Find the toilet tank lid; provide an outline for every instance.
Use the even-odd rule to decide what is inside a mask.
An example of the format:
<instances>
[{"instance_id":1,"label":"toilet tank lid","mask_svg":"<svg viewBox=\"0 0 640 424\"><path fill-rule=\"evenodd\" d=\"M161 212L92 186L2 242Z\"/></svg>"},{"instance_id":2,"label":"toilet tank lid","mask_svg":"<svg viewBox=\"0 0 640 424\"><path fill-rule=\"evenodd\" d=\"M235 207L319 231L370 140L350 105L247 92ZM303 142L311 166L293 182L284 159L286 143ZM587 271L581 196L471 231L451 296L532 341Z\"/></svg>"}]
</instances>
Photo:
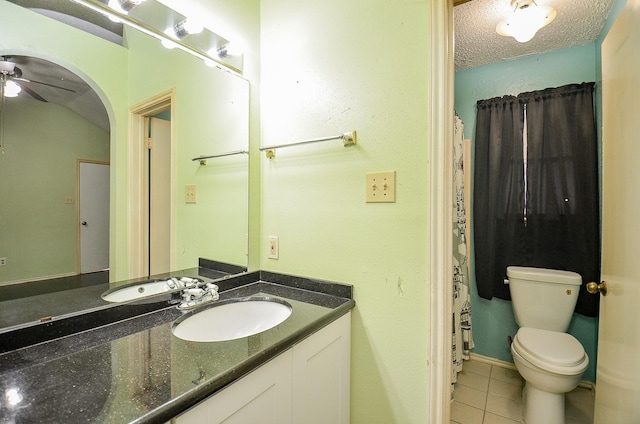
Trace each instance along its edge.
<instances>
[{"instance_id":1,"label":"toilet tank lid","mask_svg":"<svg viewBox=\"0 0 640 424\"><path fill-rule=\"evenodd\" d=\"M582 277L577 273L571 271L567 271L532 267L509 266L507 269L507 278L515 278L524 280L539 281L551 283L578 285L582 285Z\"/></svg>"}]
</instances>

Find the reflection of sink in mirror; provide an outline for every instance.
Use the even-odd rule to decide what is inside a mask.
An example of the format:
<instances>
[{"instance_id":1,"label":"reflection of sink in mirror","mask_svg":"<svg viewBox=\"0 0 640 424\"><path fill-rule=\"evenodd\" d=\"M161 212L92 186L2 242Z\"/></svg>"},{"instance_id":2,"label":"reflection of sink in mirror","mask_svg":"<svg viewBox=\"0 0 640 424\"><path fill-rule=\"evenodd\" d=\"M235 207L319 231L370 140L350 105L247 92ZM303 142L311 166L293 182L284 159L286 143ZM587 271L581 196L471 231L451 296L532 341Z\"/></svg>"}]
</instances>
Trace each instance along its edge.
<instances>
[{"instance_id":1,"label":"reflection of sink in mirror","mask_svg":"<svg viewBox=\"0 0 640 424\"><path fill-rule=\"evenodd\" d=\"M257 334L270 329L285 321L292 314L292 307L286 302L277 299L265 297L251 297L253 298L234 299L224 303L219 303L200 311L196 310L176 321L173 328L173 334L179 338L189 341L208 342L213 342L233 340Z\"/></svg>"},{"instance_id":2,"label":"reflection of sink in mirror","mask_svg":"<svg viewBox=\"0 0 640 424\"><path fill-rule=\"evenodd\" d=\"M192 287L203 281L201 280L189 277L174 278L176 277L163 280L155 280L142 282L111 289L102 294L102 299L109 302L121 302L134 300L156 295L188 287Z\"/></svg>"}]
</instances>

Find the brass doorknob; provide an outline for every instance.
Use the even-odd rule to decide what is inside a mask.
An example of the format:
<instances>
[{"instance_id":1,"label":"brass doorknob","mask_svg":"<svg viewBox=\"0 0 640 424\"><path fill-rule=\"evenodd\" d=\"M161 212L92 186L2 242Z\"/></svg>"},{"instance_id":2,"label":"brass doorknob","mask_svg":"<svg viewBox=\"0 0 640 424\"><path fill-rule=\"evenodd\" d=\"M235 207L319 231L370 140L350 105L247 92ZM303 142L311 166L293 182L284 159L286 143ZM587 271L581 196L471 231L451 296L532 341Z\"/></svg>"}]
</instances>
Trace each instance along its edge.
<instances>
[{"instance_id":1,"label":"brass doorknob","mask_svg":"<svg viewBox=\"0 0 640 424\"><path fill-rule=\"evenodd\" d=\"M608 295L607 294L607 285L604 281L599 284L595 282L588 282L586 286L587 291L592 294L595 294L600 293L604 296Z\"/></svg>"}]
</instances>

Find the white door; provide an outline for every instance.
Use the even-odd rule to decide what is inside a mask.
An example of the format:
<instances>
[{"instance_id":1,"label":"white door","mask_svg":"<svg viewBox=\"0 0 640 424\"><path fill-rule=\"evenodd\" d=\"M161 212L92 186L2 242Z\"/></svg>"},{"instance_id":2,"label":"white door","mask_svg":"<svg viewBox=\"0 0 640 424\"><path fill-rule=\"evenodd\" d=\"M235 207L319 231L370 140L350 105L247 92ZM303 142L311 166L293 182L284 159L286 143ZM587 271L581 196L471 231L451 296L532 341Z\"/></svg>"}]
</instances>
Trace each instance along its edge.
<instances>
[{"instance_id":1,"label":"white door","mask_svg":"<svg viewBox=\"0 0 640 424\"><path fill-rule=\"evenodd\" d=\"M164 273L171 271L170 254L171 238L170 233L171 221L171 121L155 118L149 118L151 146L149 153L149 263L149 275Z\"/></svg>"},{"instance_id":2,"label":"white door","mask_svg":"<svg viewBox=\"0 0 640 424\"><path fill-rule=\"evenodd\" d=\"M595 424L640 423L640 263L638 255L640 251L640 193L638 186L640 179L640 145L638 141L638 125L640 114L640 0L629 0L603 43L603 201L602 279L608 286L607 296L601 296L599 330L595 417Z\"/></svg>"},{"instance_id":3,"label":"white door","mask_svg":"<svg viewBox=\"0 0 640 424\"><path fill-rule=\"evenodd\" d=\"M109 176L109 164L86 162L79 162L79 171L78 182L79 186L80 252L80 272L85 273L108 269L109 265Z\"/></svg>"}]
</instances>

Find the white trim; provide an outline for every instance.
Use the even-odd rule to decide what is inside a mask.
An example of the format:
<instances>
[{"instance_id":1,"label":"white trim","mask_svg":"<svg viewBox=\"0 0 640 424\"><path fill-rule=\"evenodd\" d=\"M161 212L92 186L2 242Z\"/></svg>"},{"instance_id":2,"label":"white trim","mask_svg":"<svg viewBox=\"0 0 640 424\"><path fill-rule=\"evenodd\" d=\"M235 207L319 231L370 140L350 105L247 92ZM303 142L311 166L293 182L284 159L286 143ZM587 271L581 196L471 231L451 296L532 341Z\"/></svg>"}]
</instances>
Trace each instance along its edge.
<instances>
[{"instance_id":1,"label":"white trim","mask_svg":"<svg viewBox=\"0 0 640 424\"><path fill-rule=\"evenodd\" d=\"M480 362L491 365L493 365L512 370L516 370L515 365L512 363L504 361L498 359L477 354L472 352L470 355L470 359L475 361Z\"/></svg>"},{"instance_id":2,"label":"white trim","mask_svg":"<svg viewBox=\"0 0 640 424\"><path fill-rule=\"evenodd\" d=\"M175 89L171 89L130 107L129 114L128 179L129 183L128 190L128 209L129 231L128 241L129 261L128 278L132 279L146 276L148 268L147 239L146 240L148 215L147 206L143 201L147 192L146 181L143 174L145 167L144 147L145 133L145 121L148 117L165 110L171 108L171 176L170 201L172 205L170 223L170 269L175 269L176 189L176 166L175 159L176 155L175 128Z\"/></svg>"},{"instance_id":3,"label":"white trim","mask_svg":"<svg viewBox=\"0 0 640 424\"><path fill-rule=\"evenodd\" d=\"M429 216L428 223L428 289L429 293L428 376L428 422L443 423L450 421L450 391L452 366L451 351L452 276L452 212L453 192L452 181L453 175L452 152L454 116L453 98L453 7L450 1L430 1L428 5L430 25L429 71L427 77L429 81L428 152L429 181L427 190Z\"/></svg>"}]
</instances>

